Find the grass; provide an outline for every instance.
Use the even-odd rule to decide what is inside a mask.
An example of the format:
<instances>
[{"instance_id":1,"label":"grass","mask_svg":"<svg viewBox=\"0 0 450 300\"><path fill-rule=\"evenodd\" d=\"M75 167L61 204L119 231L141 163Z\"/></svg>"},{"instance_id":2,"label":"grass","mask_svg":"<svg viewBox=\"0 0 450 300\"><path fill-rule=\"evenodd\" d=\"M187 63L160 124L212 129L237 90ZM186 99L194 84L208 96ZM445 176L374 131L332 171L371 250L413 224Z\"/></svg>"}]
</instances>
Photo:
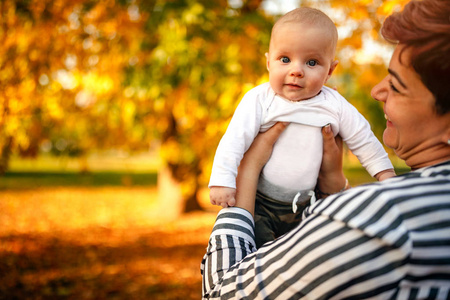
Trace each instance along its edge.
<instances>
[{"instance_id":1,"label":"grass","mask_svg":"<svg viewBox=\"0 0 450 300\"><path fill-rule=\"evenodd\" d=\"M106 171L81 173L72 171L67 172L43 171L29 171L25 172L17 171L8 171L0 180L0 190L16 190L33 189L45 187L59 186L70 187L94 187L117 186L155 186L157 182L157 173L140 173L118 172L108 172Z\"/></svg>"},{"instance_id":2,"label":"grass","mask_svg":"<svg viewBox=\"0 0 450 300\"><path fill-rule=\"evenodd\" d=\"M105 151L103 152L95 152L83 158L76 158L57 156L53 156L44 154L35 159L31 158L20 158L16 156L12 157L10 164L10 171L19 172L35 171L56 172L79 172L83 170L88 170L94 172L102 172L100 171L115 172L144 173L156 171L161 165L161 161L156 151L144 154L126 155L120 152Z\"/></svg>"},{"instance_id":3,"label":"grass","mask_svg":"<svg viewBox=\"0 0 450 300\"><path fill-rule=\"evenodd\" d=\"M92 187L123 186L127 187L136 186L155 186L157 182L157 171L161 164L157 156L153 155L138 155L129 157L110 153L95 153L83 159L55 157L45 155L41 156L37 159L22 159L15 157L11 160L10 169L4 176L0 177L0 190L19 190L58 186L63 187Z\"/></svg>"}]
</instances>

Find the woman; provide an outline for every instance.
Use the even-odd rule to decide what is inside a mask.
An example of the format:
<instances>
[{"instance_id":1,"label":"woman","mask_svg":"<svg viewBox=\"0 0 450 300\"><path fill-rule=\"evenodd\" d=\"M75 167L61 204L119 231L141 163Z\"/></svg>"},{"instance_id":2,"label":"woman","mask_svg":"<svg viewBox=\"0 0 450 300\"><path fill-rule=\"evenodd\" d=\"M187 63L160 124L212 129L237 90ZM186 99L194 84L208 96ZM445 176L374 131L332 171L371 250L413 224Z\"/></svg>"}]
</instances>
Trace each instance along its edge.
<instances>
[{"instance_id":1,"label":"woman","mask_svg":"<svg viewBox=\"0 0 450 300\"><path fill-rule=\"evenodd\" d=\"M381 32L387 40L398 42L389 65L388 74L372 91L374 99L383 102L387 123L383 136L383 142L411 167L412 172L381 182L361 186L329 196L306 209L304 219L300 225L284 236L255 250L253 235L253 200L259 172L270 155L271 147L286 124L281 124L257 138L241 164L237 185L247 188L238 188L237 207L222 209L219 213L202 265L204 298L325 299L450 299L450 86L448 82L450 75L450 0L426 0L410 2L401 13L394 14L387 18ZM346 184L338 156L340 148L335 143L330 128L324 128L324 156L318 188L325 194L340 191Z\"/></svg>"}]
</instances>

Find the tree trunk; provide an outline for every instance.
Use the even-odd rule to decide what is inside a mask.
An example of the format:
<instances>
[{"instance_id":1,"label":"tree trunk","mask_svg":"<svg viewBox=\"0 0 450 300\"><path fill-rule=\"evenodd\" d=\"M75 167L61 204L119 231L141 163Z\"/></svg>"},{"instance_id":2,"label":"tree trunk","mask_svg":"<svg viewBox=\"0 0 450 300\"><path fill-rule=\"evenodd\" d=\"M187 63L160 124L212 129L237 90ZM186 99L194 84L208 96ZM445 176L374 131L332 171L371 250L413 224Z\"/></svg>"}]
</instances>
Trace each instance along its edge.
<instances>
[{"instance_id":1,"label":"tree trunk","mask_svg":"<svg viewBox=\"0 0 450 300\"><path fill-rule=\"evenodd\" d=\"M169 167L165 166L158 170L157 184L158 194L158 205L164 208L165 217L176 218L182 214L183 210L183 204L182 193L180 183L175 180L171 173Z\"/></svg>"},{"instance_id":2,"label":"tree trunk","mask_svg":"<svg viewBox=\"0 0 450 300\"><path fill-rule=\"evenodd\" d=\"M172 201L171 198L175 197L178 204L182 208L181 212L184 213L198 210L202 210L198 197L200 188L199 187L198 178L201 173L198 166L199 162L196 160L193 162L186 163L188 162L179 161L170 163L169 161L163 169L163 170L158 173L158 183L160 180L159 176L164 176L161 180L164 186L165 190L163 191L158 188L159 200L164 201ZM183 139L177 128L177 120L172 112L169 116L169 127L163 132L162 141L163 144L168 141L177 141L177 143L181 144ZM169 189L176 190L174 195L169 196L169 199L163 199L170 194ZM179 89L180 92L183 89Z\"/></svg>"},{"instance_id":3,"label":"tree trunk","mask_svg":"<svg viewBox=\"0 0 450 300\"><path fill-rule=\"evenodd\" d=\"M1 145L0 160L0 175L4 175L8 169L9 167L9 162L11 153L12 145L12 137L7 137L5 140L5 144L3 145Z\"/></svg>"},{"instance_id":4,"label":"tree trunk","mask_svg":"<svg viewBox=\"0 0 450 300\"><path fill-rule=\"evenodd\" d=\"M190 195L185 195L184 198L184 207L183 212L185 213L193 211L203 210L199 202L199 186L197 182L196 183L196 184L194 192Z\"/></svg>"},{"instance_id":5,"label":"tree trunk","mask_svg":"<svg viewBox=\"0 0 450 300\"><path fill-rule=\"evenodd\" d=\"M195 180L193 192L188 194L183 191L183 185L188 184L185 182L180 182L173 177L170 167L166 166L158 170L158 178L157 182L158 194L158 203L169 209L163 213L165 213L171 216L176 217L183 213L194 211L203 210L199 201L199 194L200 188L196 178Z\"/></svg>"},{"instance_id":6,"label":"tree trunk","mask_svg":"<svg viewBox=\"0 0 450 300\"><path fill-rule=\"evenodd\" d=\"M186 181L181 184L188 185L188 188L182 190L187 191L183 195L184 204L184 208L183 212L185 213L193 211L203 210L200 204L199 198L200 190L199 178L201 171L198 166L199 162L197 162L191 165L190 172L190 176L186 176Z\"/></svg>"}]
</instances>

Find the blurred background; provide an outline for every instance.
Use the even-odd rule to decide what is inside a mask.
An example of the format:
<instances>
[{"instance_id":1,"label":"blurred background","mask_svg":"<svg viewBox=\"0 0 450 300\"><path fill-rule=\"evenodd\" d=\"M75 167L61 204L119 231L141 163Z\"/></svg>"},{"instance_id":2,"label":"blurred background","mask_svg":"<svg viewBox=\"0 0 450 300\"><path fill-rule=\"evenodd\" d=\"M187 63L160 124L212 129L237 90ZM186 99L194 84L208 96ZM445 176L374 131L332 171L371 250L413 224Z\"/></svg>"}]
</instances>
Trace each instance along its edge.
<instances>
[{"instance_id":1,"label":"blurred background","mask_svg":"<svg viewBox=\"0 0 450 300\"><path fill-rule=\"evenodd\" d=\"M268 79L264 54L268 49L271 28L277 17L299 6L309 6L321 9L335 21L339 34L337 58L340 62L328 85L337 88L370 122L380 141L385 125L382 105L370 99L370 89L386 75L387 64L393 48L380 38L379 32L383 19L392 12L400 10L407 0L222 0L215 1L171 0L2 0L0 4L0 299L199 299L201 295L200 263L217 209L209 204L207 185L215 149L237 105L245 92ZM372 180L349 151L345 157L345 171L352 185L357 185ZM405 172L408 168L391 156L398 172Z\"/></svg>"}]
</instances>

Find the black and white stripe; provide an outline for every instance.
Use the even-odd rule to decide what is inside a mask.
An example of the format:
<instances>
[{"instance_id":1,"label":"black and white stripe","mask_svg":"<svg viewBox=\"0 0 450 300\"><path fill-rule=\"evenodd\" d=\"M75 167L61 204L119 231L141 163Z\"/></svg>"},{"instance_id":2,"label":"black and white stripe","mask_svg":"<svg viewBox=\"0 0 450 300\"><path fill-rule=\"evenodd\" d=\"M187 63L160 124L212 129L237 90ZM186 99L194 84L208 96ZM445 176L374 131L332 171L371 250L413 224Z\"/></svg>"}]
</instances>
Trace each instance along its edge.
<instances>
[{"instance_id":1,"label":"black and white stripe","mask_svg":"<svg viewBox=\"0 0 450 300\"><path fill-rule=\"evenodd\" d=\"M207 252L202 263L204 298L217 299L396 299L450 299L450 161L443 164L423 169L382 182L356 187L344 193L331 196L306 209L304 221L295 229L273 242L267 244L255 252L253 233L253 221L249 213L238 208L222 209L212 233Z\"/></svg>"}]
</instances>

